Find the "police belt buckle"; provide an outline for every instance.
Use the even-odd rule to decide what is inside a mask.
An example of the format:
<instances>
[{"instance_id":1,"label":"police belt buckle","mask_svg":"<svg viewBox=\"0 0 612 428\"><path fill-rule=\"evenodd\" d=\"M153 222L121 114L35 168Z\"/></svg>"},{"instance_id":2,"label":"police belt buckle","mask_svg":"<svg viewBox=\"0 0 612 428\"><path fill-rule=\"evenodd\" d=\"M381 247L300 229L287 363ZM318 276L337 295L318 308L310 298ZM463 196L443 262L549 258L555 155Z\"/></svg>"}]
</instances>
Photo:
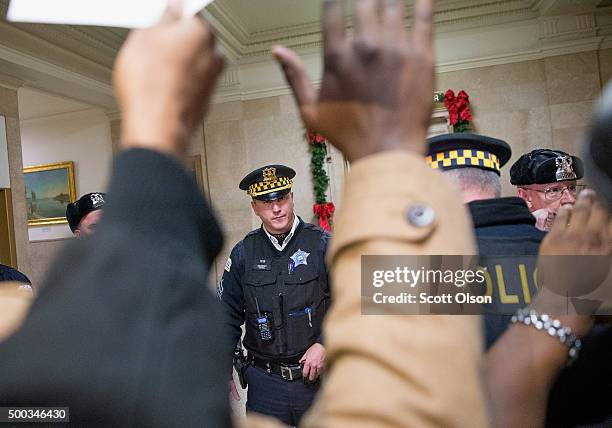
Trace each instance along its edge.
<instances>
[{"instance_id":1,"label":"police belt buckle","mask_svg":"<svg viewBox=\"0 0 612 428\"><path fill-rule=\"evenodd\" d=\"M294 381L292 380L300 378L299 374L298 374L294 376L294 372L293 371L297 369L301 371L301 367L298 365L294 366L290 366L280 365L281 377L285 380Z\"/></svg>"}]
</instances>

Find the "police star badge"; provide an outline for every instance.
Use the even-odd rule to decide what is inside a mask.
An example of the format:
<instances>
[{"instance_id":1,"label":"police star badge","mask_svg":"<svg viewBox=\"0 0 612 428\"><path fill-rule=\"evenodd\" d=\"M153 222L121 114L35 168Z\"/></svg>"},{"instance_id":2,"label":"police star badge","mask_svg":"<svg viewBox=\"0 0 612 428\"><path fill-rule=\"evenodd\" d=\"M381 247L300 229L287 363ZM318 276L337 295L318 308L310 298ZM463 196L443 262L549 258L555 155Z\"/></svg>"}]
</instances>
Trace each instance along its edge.
<instances>
[{"instance_id":1,"label":"police star badge","mask_svg":"<svg viewBox=\"0 0 612 428\"><path fill-rule=\"evenodd\" d=\"M564 156L558 156L555 160L555 165L557 169L555 175L557 181L572 180L576 180L577 176L573 169L572 164L573 162L571 157L563 155Z\"/></svg>"},{"instance_id":2,"label":"police star badge","mask_svg":"<svg viewBox=\"0 0 612 428\"><path fill-rule=\"evenodd\" d=\"M300 265L307 265L307 257L311 254L306 252L305 252L300 249L299 249L289 258L291 258L293 262L293 266L296 267Z\"/></svg>"}]
</instances>

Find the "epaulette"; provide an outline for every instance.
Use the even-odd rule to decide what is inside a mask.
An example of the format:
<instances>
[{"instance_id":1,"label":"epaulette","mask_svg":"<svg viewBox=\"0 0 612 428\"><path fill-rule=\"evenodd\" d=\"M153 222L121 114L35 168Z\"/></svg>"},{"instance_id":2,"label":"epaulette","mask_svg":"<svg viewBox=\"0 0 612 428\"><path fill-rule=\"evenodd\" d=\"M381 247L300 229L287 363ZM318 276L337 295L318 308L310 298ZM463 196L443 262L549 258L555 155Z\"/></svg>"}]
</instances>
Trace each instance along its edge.
<instances>
[{"instance_id":1,"label":"epaulette","mask_svg":"<svg viewBox=\"0 0 612 428\"><path fill-rule=\"evenodd\" d=\"M249 237L254 235L260 231L260 228L253 230L248 233L244 238Z\"/></svg>"},{"instance_id":2,"label":"epaulette","mask_svg":"<svg viewBox=\"0 0 612 428\"><path fill-rule=\"evenodd\" d=\"M325 236L330 237L331 237L331 233L321 228L320 226L309 223L304 222L303 225L304 229L309 229L320 233Z\"/></svg>"}]
</instances>

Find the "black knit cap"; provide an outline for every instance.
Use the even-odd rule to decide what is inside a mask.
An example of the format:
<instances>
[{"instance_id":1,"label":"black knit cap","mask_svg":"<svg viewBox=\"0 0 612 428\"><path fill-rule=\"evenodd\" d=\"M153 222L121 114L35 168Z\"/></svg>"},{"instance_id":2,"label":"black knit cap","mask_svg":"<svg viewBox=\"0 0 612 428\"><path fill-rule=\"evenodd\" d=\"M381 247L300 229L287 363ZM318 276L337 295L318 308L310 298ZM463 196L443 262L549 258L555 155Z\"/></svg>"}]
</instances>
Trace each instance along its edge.
<instances>
[{"instance_id":1,"label":"black knit cap","mask_svg":"<svg viewBox=\"0 0 612 428\"><path fill-rule=\"evenodd\" d=\"M66 217L71 230L73 232L77 229L79 224L84 217L91 212L102 208L106 202L106 193L95 192L83 195L80 199L67 205L66 212Z\"/></svg>"},{"instance_id":2,"label":"black knit cap","mask_svg":"<svg viewBox=\"0 0 612 428\"><path fill-rule=\"evenodd\" d=\"M572 156L560 150L544 149L537 149L522 155L512 166L510 170L510 178L511 184L518 186L536 184L545 184L571 180L576 180L584 177L584 168L582 160L576 156Z\"/></svg>"},{"instance_id":3,"label":"black knit cap","mask_svg":"<svg viewBox=\"0 0 612 428\"><path fill-rule=\"evenodd\" d=\"M279 198L289 193L292 187L292 179L297 174L293 169L287 166L278 164L264 166L253 171L240 181L239 188L246 191L248 195L255 199L265 201L271 201Z\"/></svg>"},{"instance_id":4,"label":"black knit cap","mask_svg":"<svg viewBox=\"0 0 612 428\"><path fill-rule=\"evenodd\" d=\"M433 169L448 170L468 167L494 171L499 175L501 167L507 163L511 156L511 148L505 141L487 136L469 133L448 133L427 139L428 149L426 156L426 161Z\"/></svg>"}]
</instances>

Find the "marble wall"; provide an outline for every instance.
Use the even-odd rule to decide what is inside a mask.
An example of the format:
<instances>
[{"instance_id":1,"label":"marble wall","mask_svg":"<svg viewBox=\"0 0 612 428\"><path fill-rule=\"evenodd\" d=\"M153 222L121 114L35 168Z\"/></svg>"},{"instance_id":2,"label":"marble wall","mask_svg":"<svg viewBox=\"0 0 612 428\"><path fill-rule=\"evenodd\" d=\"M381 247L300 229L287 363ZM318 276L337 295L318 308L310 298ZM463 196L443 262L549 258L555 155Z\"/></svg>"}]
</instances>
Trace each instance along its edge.
<instances>
[{"instance_id":1,"label":"marble wall","mask_svg":"<svg viewBox=\"0 0 612 428\"><path fill-rule=\"evenodd\" d=\"M437 74L436 90L464 89L470 94L477 132L504 139L512 146L514 153L512 161L520 154L537 147L551 147L577 153L581 150L582 138L603 83L612 77L612 49L551 57L544 59ZM201 156L204 187L225 228L227 240L222 256L217 260L216 277L220 274L231 247L249 231L259 226L259 221L252 212L248 196L237 187L242 177L252 170L265 164L285 163L297 171L294 188L296 212L307 221L313 221L312 206L313 202L309 148L292 96L284 95L254 100L228 102L214 105L204 123L203 130L199 129L193 139L190 152ZM31 272L30 260L44 257L34 249L28 252L23 183L17 94L15 90L0 88L0 114L6 116L19 264L22 271ZM326 167L331 177L329 197L337 205L341 205L340 198L345 168L341 154L331 149ZM110 143L116 151L119 135L120 121L110 118ZM508 177L507 166L502 176L504 195L515 194Z\"/></svg>"},{"instance_id":2,"label":"marble wall","mask_svg":"<svg viewBox=\"0 0 612 428\"><path fill-rule=\"evenodd\" d=\"M503 191L505 195L513 195L515 191L509 182L508 168L521 154L539 147L554 148L577 154L581 151L583 137L596 101L601 91L601 80L604 75L609 76L612 68L612 49L552 57L541 60L494 66L448 73L438 74L437 88L444 90L448 88L465 89L470 95L473 108L475 132L503 139L513 147L513 157L502 173Z\"/></svg>"},{"instance_id":3,"label":"marble wall","mask_svg":"<svg viewBox=\"0 0 612 428\"><path fill-rule=\"evenodd\" d=\"M492 66L438 74L436 90L464 89L470 94L475 121L475 131L506 140L512 146L514 153L511 163L524 152L540 147L552 147L575 153L580 153L583 135L604 80L612 77L612 49L551 57L539 60ZM205 141L210 194L213 205L222 219L226 230L227 242L222 257L216 262L219 274L232 246L248 232L261 224L251 211L248 197L237 188L240 179L254 168L271 163L285 163L297 170L295 188L296 212L308 221L312 221L312 184L310 178L309 153L302 126L292 96L285 95L255 100L229 102L214 105L205 121ZM340 155L334 151L328 164L332 181L330 196L334 203L339 204L344 166ZM504 195L513 195L515 191L509 182L509 163L502 175Z\"/></svg>"}]
</instances>

